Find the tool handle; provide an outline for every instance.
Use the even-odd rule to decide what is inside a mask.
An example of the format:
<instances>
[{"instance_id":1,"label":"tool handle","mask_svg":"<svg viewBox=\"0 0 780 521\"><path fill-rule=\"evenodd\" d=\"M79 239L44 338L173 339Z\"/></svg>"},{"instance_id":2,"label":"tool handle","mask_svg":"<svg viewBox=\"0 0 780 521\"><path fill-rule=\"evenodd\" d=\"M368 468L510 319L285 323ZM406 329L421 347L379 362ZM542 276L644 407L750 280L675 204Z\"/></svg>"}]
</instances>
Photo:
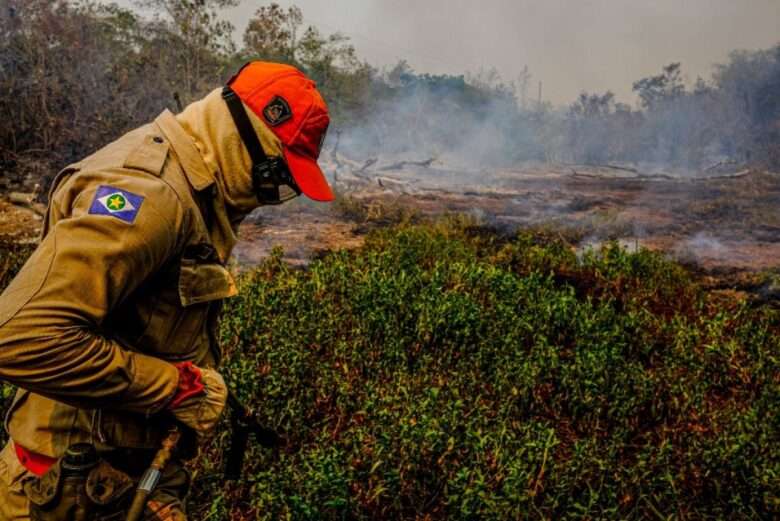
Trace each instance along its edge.
<instances>
[{"instance_id":1,"label":"tool handle","mask_svg":"<svg viewBox=\"0 0 780 521\"><path fill-rule=\"evenodd\" d=\"M260 424L257 420L253 412L247 407L231 392L228 395L228 403L233 411L234 417L233 425L235 429L237 424L236 421L244 426L250 433L254 435L258 443L267 448L272 448L277 447L282 444L282 438L273 430Z\"/></svg>"},{"instance_id":2,"label":"tool handle","mask_svg":"<svg viewBox=\"0 0 780 521\"><path fill-rule=\"evenodd\" d=\"M139 521L142 517L144 508L146 504L147 499L150 493L149 491L145 491L137 490L134 496L133 501L129 510L128 509L127 521Z\"/></svg>"},{"instance_id":3,"label":"tool handle","mask_svg":"<svg viewBox=\"0 0 780 521\"><path fill-rule=\"evenodd\" d=\"M242 469L250 432L248 426L234 415L232 421L232 435L226 457L224 471L224 478L227 480L237 480L241 477Z\"/></svg>"},{"instance_id":4,"label":"tool handle","mask_svg":"<svg viewBox=\"0 0 780 521\"><path fill-rule=\"evenodd\" d=\"M238 480L241 476L243 464L250 435L254 435L258 443L265 447L270 448L281 445L282 440L276 432L260 424L252 411L241 402L231 391L228 395L228 403L232 411L231 419L232 433L225 460L224 471L224 479L229 480Z\"/></svg>"},{"instance_id":5,"label":"tool handle","mask_svg":"<svg viewBox=\"0 0 780 521\"><path fill-rule=\"evenodd\" d=\"M156 487L160 480L163 470L172 457L181 436L181 432L177 426L172 426L169 431L168 436L163 440L161 448L157 452L149 468L145 471L140 480L127 515L127 521L138 521L142 518L144 509L148 498Z\"/></svg>"}]
</instances>

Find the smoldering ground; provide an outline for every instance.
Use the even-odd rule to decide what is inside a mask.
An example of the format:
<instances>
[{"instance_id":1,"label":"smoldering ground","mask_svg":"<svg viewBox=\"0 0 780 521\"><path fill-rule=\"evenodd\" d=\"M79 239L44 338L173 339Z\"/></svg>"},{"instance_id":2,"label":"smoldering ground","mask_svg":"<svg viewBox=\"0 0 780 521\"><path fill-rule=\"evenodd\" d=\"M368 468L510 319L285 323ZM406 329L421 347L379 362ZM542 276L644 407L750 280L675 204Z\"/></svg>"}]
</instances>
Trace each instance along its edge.
<instances>
[{"instance_id":1,"label":"smoldering ground","mask_svg":"<svg viewBox=\"0 0 780 521\"><path fill-rule=\"evenodd\" d=\"M763 269L771 267L779 236L773 209L778 200L776 177L771 173L772 139L759 146L747 136L761 134L762 117L745 115L739 92L759 92L778 78L778 48L758 53L736 53L728 63L716 67L711 79L688 86L681 80L679 64L671 64L658 75L636 82L646 104L633 108L620 103L610 94L584 94L572 105L557 109L545 104L521 105L517 87L494 76L492 83L459 77L436 77L407 71L389 73L385 84L393 86L393 96L382 99L364 119L346 127L336 127L325 144L324 161L335 183L352 196L371 200L383 197L399 200L426 199L408 204L425 212L463 211L506 229L524 226L552 225L577 230L586 245L614 239L662 250L679 259L708 265ZM755 154L764 156L766 163L754 161ZM748 78L745 71L762 72Z\"/></svg>"}]
</instances>

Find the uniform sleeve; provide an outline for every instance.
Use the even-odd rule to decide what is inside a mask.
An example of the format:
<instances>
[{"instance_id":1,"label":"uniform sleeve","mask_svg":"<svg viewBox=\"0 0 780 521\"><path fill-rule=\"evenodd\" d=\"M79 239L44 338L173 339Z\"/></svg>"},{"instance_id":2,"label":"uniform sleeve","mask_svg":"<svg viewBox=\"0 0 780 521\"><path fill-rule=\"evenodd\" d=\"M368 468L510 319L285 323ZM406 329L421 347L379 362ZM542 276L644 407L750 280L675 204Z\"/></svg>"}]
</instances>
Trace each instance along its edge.
<instances>
[{"instance_id":1,"label":"uniform sleeve","mask_svg":"<svg viewBox=\"0 0 780 521\"><path fill-rule=\"evenodd\" d=\"M0 379L52 399L81 408L112 408L150 414L164 407L176 390L179 374L174 366L160 359L124 349L101 326L107 314L131 294L144 280L157 271L176 250L181 206L173 193L158 181L131 179L118 178L113 184L93 182L75 193L62 211L67 217L57 220L34 253L0 298Z\"/></svg>"}]
</instances>

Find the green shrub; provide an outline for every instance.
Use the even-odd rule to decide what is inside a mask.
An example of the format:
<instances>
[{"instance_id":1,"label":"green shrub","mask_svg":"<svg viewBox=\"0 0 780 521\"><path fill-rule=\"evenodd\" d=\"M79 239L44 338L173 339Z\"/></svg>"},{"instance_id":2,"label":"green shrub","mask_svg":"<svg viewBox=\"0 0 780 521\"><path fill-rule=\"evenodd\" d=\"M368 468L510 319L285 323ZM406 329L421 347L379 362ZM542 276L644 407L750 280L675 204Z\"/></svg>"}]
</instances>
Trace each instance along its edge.
<instances>
[{"instance_id":1,"label":"green shrub","mask_svg":"<svg viewBox=\"0 0 780 521\"><path fill-rule=\"evenodd\" d=\"M288 434L291 445L279 453L256 448L249 454L246 483L228 485L217 500L200 489L198 499L220 505L217 518L366 519L668 518L772 518L778 511L780 459L773 446L778 437L778 320L775 312L737 304L729 311L716 309L684 269L649 251L630 254L614 244L578 257L566 241L527 232L508 240L460 221L430 226L403 226L372 233L360 251L331 253L302 271L286 267L277 256L241 278L241 296L228 304L222 329L228 379L268 422ZM215 469L228 437L224 434L207 453Z\"/></svg>"},{"instance_id":2,"label":"green shrub","mask_svg":"<svg viewBox=\"0 0 780 521\"><path fill-rule=\"evenodd\" d=\"M278 251L259 267L240 275L241 296L227 302L221 328L226 378L266 423L285 433L289 443L277 452L253 446L248 449L244 480L234 484L221 482L222 455L230 437L227 422L196 463L191 516L212 519L770 519L780 516L780 456L775 448L780 435L780 321L774 309L711 300L683 268L648 250L632 254L613 244L578 256L567 241L552 234L526 233L504 238L460 218L431 225L404 225L372 232L360 250L329 253L302 270L285 265Z\"/></svg>"}]
</instances>

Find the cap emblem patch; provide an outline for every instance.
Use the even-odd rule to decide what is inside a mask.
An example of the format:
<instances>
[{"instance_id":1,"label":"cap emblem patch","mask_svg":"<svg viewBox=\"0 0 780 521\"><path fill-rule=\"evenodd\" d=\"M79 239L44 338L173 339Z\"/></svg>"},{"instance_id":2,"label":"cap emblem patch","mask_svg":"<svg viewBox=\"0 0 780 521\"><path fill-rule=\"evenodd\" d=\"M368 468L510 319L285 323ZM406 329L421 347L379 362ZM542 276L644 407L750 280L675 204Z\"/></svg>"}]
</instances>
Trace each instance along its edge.
<instances>
[{"instance_id":1,"label":"cap emblem patch","mask_svg":"<svg viewBox=\"0 0 780 521\"><path fill-rule=\"evenodd\" d=\"M272 126L276 126L292 118L292 112L289 105L285 99L277 95L269 102L263 110L263 114L266 121Z\"/></svg>"}]
</instances>

